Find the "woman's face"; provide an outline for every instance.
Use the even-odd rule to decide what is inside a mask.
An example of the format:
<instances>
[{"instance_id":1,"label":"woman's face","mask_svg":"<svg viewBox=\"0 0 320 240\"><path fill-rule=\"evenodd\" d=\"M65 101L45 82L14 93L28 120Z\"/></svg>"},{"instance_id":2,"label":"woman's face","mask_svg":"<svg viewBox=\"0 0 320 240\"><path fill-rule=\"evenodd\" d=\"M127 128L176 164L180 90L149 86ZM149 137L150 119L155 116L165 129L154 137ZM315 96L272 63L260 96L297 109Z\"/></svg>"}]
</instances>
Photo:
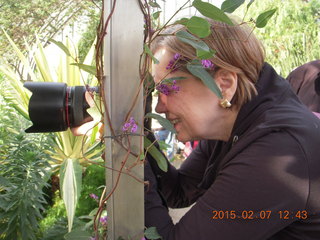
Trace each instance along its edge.
<instances>
[{"instance_id":1,"label":"woman's face","mask_svg":"<svg viewBox=\"0 0 320 240\"><path fill-rule=\"evenodd\" d=\"M169 121L170 120L177 132L176 136L178 140L184 142L192 140L205 139L212 139L225 140L226 134L231 129L227 129L225 125L225 120L226 114L231 111L224 109L219 106L219 100L217 96L197 78L190 74L178 70L173 72L167 69L166 68L175 55L165 48L161 48L155 52L155 57L159 60L160 64L154 64L152 68L152 73L156 84L158 84L161 80L176 77L185 77L185 79L177 80L176 84L179 88L179 91L175 92L171 92L167 95L159 92L158 102L155 110L159 113L164 113Z\"/></svg>"}]
</instances>

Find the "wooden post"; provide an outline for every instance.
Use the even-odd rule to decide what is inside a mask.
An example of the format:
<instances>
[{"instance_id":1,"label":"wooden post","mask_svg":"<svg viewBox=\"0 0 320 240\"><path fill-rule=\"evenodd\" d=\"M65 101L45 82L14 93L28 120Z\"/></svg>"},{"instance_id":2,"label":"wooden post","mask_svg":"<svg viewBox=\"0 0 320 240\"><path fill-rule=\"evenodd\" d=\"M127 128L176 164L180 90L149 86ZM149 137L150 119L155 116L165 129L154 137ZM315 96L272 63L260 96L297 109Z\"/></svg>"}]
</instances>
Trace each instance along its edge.
<instances>
[{"instance_id":1,"label":"wooden post","mask_svg":"<svg viewBox=\"0 0 320 240\"><path fill-rule=\"evenodd\" d=\"M108 107L113 128L116 134L121 134L125 118L131 106L138 89L140 81L139 76L139 57L143 50L143 17L137 0L117 0L115 10L110 21L104 43L105 98ZM107 202L108 222L108 240L117 240L120 236L124 239L139 240L143 237L144 223L144 185L126 174L121 174L119 183L115 191ZM109 136L113 136L106 120L105 125L106 166L118 170L121 168L121 162L124 161L127 151L120 146L121 145ZM140 91L139 96L131 115L138 122L139 128L137 133L140 133L144 111L143 110L143 100L142 91ZM106 177L107 193L113 189L117 181L119 172L106 169ZM130 136L132 149L135 154L139 154L142 147L141 136ZM138 165L132 169L132 174L140 179L143 179L143 165ZM113 1L109 0L105 0L105 20L108 17L113 6ZM129 166L137 160L133 155L130 155L125 166Z\"/></svg>"}]
</instances>

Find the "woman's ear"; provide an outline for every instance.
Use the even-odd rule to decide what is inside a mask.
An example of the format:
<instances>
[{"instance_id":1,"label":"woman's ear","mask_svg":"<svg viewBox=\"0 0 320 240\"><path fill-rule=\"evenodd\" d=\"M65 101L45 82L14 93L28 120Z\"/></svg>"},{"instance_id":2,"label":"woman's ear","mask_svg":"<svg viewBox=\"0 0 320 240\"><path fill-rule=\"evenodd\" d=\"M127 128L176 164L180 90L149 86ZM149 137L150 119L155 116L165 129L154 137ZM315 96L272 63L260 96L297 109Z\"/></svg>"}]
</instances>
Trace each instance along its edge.
<instances>
[{"instance_id":1,"label":"woman's ear","mask_svg":"<svg viewBox=\"0 0 320 240\"><path fill-rule=\"evenodd\" d=\"M231 101L236 91L237 87L238 76L237 75L235 72L232 72L224 69L220 69L214 74L214 78L222 93L224 99L226 99L229 101Z\"/></svg>"}]
</instances>

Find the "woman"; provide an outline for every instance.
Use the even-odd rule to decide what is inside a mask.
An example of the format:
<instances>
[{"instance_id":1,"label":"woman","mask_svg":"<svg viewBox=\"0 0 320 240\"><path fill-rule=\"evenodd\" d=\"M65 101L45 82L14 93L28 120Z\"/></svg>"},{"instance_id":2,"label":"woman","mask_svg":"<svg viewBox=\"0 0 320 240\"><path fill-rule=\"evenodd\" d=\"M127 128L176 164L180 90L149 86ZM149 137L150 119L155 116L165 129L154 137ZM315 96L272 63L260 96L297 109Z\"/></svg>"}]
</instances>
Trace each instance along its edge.
<instances>
[{"instance_id":1,"label":"woman","mask_svg":"<svg viewBox=\"0 0 320 240\"><path fill-rule=\"evenodd\" d=\"M151 182L145 196L145 219L147 227L155 226L164 240L206 240L210 239L225 240L256 240L260 239L285 240L299 239L303 240L320 239L320 121L304 107L290 88L289 83L279 76L270 65L264 62L264 51L260 43L244 25L233 26L211 21L212 34L204 40L208 46L217 52L211 60L211 66L205 66L213 77L224 98L219 98L197 78L188 72L184 64L196 58L195 50L189 45L180 41L172 34L179 30L175 27L169 27L163 36L157 37L152 46L154 55L161 63L153 65L152 71L156 85L160 91L156 111L164 114L173 124L177 132L176 138L181 141L201 140L198 146L178 170L168 163L168 171L164 172L159 169L154 159L149 155L145 171L145 179ZM177 224L173 225L166 206L176 208L189 206L196 203ZM162 92L160 87L164 78L185 77L176 81L174 91Z\"/></svg>"}]
</instances>

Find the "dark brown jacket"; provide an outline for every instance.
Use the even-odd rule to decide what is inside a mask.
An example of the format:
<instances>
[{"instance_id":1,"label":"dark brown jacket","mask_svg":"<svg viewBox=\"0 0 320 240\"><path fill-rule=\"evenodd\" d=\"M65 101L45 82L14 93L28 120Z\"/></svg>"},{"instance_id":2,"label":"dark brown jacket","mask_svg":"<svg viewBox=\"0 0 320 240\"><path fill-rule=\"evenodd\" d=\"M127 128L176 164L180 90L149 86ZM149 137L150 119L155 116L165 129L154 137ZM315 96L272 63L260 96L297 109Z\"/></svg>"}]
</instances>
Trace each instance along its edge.
<instances>
[{"instance_id":1,"label":"dark brown jacket","mask_svg":"<svg viewBox=\"0 0 320 240\"><path fill-rule=\"evenodd\" d=\"M291 89L287 81L277 75L271 66L265 64L257 84L258 96L243 106L240 111L236 120L230 141L226 142L206 140L200 141L198 146L178 171L170 165L167 174L159 170L152 159L148 159L156 176L155 178L148 165L145 171L146 180L150 180L152 184L145 196L145 219L147 227L155 226L165 240L293 240L320 240L320 120L313 115L298 99ZM163 195L169 207L185 207L195 203L189 212L174 226L160 197L159 192ZM156 188L156 178L158 183L158 192Z\"/></svg>"},{"instance_id":2,"label":"dark brown jacket","mask_svg":"<svg viewBox=\"0 0 320 240\"><path fill-rule=\"evenodd\" d=\"M287 79L292 86L293 90L298 96L301 101L313 112L320 112L320 60L316 60L307 63L297 68L288 75ZM317 88L318 94L316 91Z\"/></svg>"}]
</instances>

